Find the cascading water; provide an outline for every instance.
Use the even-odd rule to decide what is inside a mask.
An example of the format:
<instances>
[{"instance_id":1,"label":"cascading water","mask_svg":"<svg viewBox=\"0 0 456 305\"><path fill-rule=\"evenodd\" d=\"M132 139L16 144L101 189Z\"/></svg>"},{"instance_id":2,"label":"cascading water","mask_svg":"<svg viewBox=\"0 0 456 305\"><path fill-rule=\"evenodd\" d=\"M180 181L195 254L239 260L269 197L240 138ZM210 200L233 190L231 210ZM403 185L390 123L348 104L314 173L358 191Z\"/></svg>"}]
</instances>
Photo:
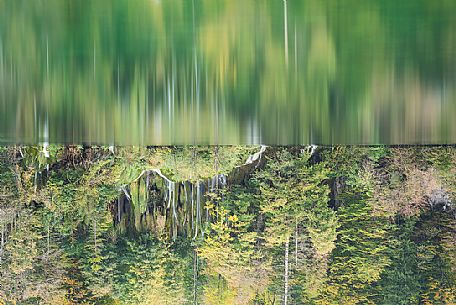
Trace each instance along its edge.
<instances>
[{"instance_id":1,"label":"cascading water","mask_svg":"<svg viewBox=\"0 0 456 305\"><path fill-rule=\"evenodd\" d=\"M210 212L208 207L203 206L204 200L210 192L216 192L220 189L224 188L228 185L229 175L223 174L218 174L205 180L189 181L176 182L167 177L158 169L153 169L149 170L145 170L129 185L125 185L120 188L120 196L113 204L117 206L114 217L115 223L120 224L124 215L126 205L121 203L125 200L130 204L135 211L139 208L134 206L140 203L132 195L132 187L139 187L145 189L134 191L138 193L143 192L146 194L145 208L140 210L144 217L137 217L138 221L142 221L149 213L151 209L155 225L157 222L156 217L165 217L166 231L174 241L180 233L190 237L194 240L199 237L203 238L206 225L211 219ZM261 146L260 151L248 157L245 163L234 169L238 171L244 167L253 168L258 167L267 148L266 146ZM139 224L134 224L138 231L145 227ZM158 192L157 196L151 196L151 191ZM144 183L139 182L144 179Z\"/></svg>"}]
</instances>

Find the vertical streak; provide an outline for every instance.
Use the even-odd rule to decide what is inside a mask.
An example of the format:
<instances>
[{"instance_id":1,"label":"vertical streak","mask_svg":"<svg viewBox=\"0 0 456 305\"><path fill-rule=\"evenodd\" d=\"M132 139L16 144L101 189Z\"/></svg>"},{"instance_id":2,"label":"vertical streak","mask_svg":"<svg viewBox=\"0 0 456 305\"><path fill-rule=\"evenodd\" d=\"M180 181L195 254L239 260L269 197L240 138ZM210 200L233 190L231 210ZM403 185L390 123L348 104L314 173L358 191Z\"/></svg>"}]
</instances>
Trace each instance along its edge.
<instances>
[{"instance_id":1,"label":"vertical streak","mask_svg":"<svg viewBox=\"0 0 456 305\"><path fill-rule=\"evenodd\" d=\"M96 77L96 50L95 41L94 39L93 55L93 71L94 81Z\"/></svg>"},{"instance_id":2,"label":"vertical streak","mask_svg":"<svg viewBox=\"0 0 456 305\"><path fill-rule=\"evenodd\" d=\"M172 109L171 102L172 102L170 82L169 77L167 77L167 91L168 109L168 132L171 132L172 128L171 129L172 113Z\"/></svg>"},{"instance_id":3,"label":"vertical streak","mask_svg":"<svg viewBox=\"0 0 456 305\"><path fill-rule=\"evenodd\" d=\"M47 35L46 42L46 66L47 76L49 79L49 39Z\"/></svg>"},{"instance_id":4,"label":"vertical streak","mask_svg":"<svg viewBox=\"0 0 456 305\"><path fill-rule=\"evenodd\" d=\"M117 64L117 93L118 103L120 106L120 63L118 59Z\"/></svg>"},{"instance_id":5,"label":"vertical streak","mask_svg":"<svg viewBox=\"0 0 456 305\"><path fill-rule=\"evenodd\" d=\"M295 60L294 58L295 64L295 74L296 80L294 81L297 81L297 65L298 59L297 52L298 54L297 39L297 33L296 24L295 22L294 39L294 50Z\"/></svg>"},{"instance_id":6,"label":"vertical streak","mask_svg":"<svg viewBox=\"0 0 456 305\"><path fill-rule=\"evenodd\" d=\"M117 89L116 87L117 93L117 112L119 115L118 119L120 123L122 120L121 114L122 114L121 104L120 87L120 63L118 58L117 60ZM116 140L116 136L119 138L121 138L120 134L122 129L120 127L119 130L119 135L116 134L118 124L113 123L114 135L114 139L113 143L115 146Z\"/></svg>"},{"instance_id":7,"label":"vertical streak","mask_svg":"<svg viewBox=\"0 0 456 305\"><path fill-rule=\"evenodd\" d=\"M117 100L119 108L118 111L120 111L121 100L120 93L120 63L118 59L117 64Z\"/></svg>"},{"instance_id":8,"label":"vertical streak","mask_svg":"<svg viewBox=\"0 0 456 305\"><path fill-rule=\"evenodd\" d=\"M0 39L0 80L3 81L4 73L4 59L3 42L1 38Z\"/></svg>"},{"instance_id":9,"label":"vertical streak","mask_svg":"<svg viewBox=\"0 0 456 305\"><path fill-rule=\"evenodd\" d=\"M199 122L199 87L198 70L197 49L196 44L197 46L196 39L196 32L195 11L195 2L196 1L192 0L192 13L193 39L194 61L194 68L195 88L196 112L196 122ZM192 130L193 136L193 143L194 145L196 140L195 138L198 127L196 124L193 125L194 129ZM192 124L195 118L192 118ZM192 105L192 112L193 110L193 103Z\"/></svg>"},{"instance_id":10,"label":"vertical streak","mask_svg":"<svg viewBox=\"0 0 456 305\"><path fill-rule=\"evenodd\" d=\"M287 4L287 0L283 0L284 6L284 31L285 49L285 63L288 68L288 23Z\"/></svg>"},{"instance_id":11,"label":"vertical streak","mask_svg":"<svg viewBox=\"0 0 456 305\"><path fill-rule=\"evenodd\" d=\"M36 100L36 96L34 93L34 98L33 103L34 101L33 108L33 118L34 130L33 134L34 138L39 137L39 132L37 135L37 131L39 127L38 125L37 116L37 109Z\"/></svg>"}]
</instances>

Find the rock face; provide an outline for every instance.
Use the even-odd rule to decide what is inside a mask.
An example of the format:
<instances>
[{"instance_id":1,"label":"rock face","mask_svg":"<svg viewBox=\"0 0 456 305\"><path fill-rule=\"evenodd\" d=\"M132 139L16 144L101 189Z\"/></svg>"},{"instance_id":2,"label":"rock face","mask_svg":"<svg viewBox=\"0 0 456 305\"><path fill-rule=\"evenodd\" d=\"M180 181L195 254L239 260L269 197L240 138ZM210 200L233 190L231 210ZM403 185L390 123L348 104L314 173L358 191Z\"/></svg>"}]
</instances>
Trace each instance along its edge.
<instances>
[{"instance_id":1,"label":"rock face","mask_svg":"<svg viewBox=\"0 0 456 305\"><path fill-rule=\"evenodd\" d=\"M167 235L175 240L179 236L184 236L195 239L199 236L204 236L204 228L211 220L212 216L206 204L209 194L220 195L220 190L229 185L241 184L259 167L263 166L265 159L264 155L270 151L267 146L262 146L258 152L248 157L244 164L236 167L228 174L219 174L209 178L195 181L173 181L167 177L158 169L145 170L130 184L121 187L118 199L111 203L110 207L114 224L120 226L122 230L137 232L153 230L158 233ZM212 199L212 203L217 204L217 200Z\"/></svg>"},{"instance_id":2,"label":"rock face","mask_svg":"<svg viewBox=\"0 0 456 305\"><path fill-rule=\"evenodd\" d=\"M227 179L227 184L232 185L240 184L244 182L252 173L256 169L263 166L265 162L265 155L269 153L272 149L266 146L261 146L260 151L248 157L247 161L242 165L235 168L228 174Z\"/></svg>"}]
</instances>

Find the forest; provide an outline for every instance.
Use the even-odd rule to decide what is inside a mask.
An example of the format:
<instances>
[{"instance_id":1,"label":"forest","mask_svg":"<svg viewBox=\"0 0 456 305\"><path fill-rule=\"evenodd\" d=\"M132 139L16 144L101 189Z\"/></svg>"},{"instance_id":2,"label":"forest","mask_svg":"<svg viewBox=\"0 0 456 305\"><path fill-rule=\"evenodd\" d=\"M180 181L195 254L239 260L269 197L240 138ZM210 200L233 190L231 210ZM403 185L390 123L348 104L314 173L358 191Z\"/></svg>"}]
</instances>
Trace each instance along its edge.
<instances>
[{"instance_id":1,"label":"forest","mask_svg":"<svg viewBox=\"0 0 456 305\"><path fill-rule=\"evenodd\" d=\"M456 148L451 146L214 146L124 147L43 145L39 146L9 146L0 149L0 226L1 232L0 265L0 304L256 304L261 305L286 304L456 304Z\"/></svg>"}]
</instances>

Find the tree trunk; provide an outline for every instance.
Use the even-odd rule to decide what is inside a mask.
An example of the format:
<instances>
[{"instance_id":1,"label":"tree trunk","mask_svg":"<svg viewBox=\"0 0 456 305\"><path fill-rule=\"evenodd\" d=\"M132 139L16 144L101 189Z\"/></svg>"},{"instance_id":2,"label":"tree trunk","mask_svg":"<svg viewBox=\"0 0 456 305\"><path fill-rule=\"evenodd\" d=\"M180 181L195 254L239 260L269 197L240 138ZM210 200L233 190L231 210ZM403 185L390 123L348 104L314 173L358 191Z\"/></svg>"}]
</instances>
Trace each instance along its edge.
<instances>
[{"instance_id":1,"label":"tree trunk","mask_svg":"<svg viewBox=\"0 0 456 305\"><path fill-rule=\"evenodd\" d=\"M94 249L95 253L97 249L97 223L95 219L94 221Z\"/></svg>"},{"instance_id":2,"label":"tree trunk","mask_svg":"<svg viewBox=\"0 0 456 305\"><path fill-rule=\"evenodd\" d=\"M0 264L2 261L3 252L4 240L4 227L2 224L1 234L0 249Z\"/></svg>"},{"instance_id":3,"label":"tree trunk","mask_svg":"<svg viewBox=\"0 0 456 305\"><path fill-rule=\"evenodd\" d=\"M295 267L297 270L298 264L298 222L296 218L295 235Z\"/></svg>"},{"instance_id":4,"label":"tree trunk","mask_svg":"<svg viewBox=\"0 0 456 305\"><path fill-rule=\"evenodd\" d=\"M193 304L197 304L197 287L198 269L198 259L197 252L198 251L194 250L194 257L193 276Z\"/></svg>"},{"instance_id":5,"label":"tree trunk","mask_svg":"<svg viewBox=\"0 0 456 305\"><path fill-rule=\"evenodd\" d=\"M289 237L287 237L287 239L285 243L285 247L284 264L284 305L288 305L288 288L289 282L288 284L289 276L288 270L289 268Z\"/></svg>"},{"instance_id":6,"label":"tree trunk","mask_svg":"<svg viewBox=\"0 0 456 305\"><path fill-rule=\"evenodd\" d=\"M47 230L47 256L49 256L50 248L50 226L48 223Z\"/></svg>"},{"instance_id":7,"label":"tree trunk","mask_svg":"<svg viewBox=\"0 0 456 305\"><path fill-rule=\"evenodd\" d=\"M37 191L38 177L38 172L35 172L34 183L34 193L38 192Z\"/></svg>"},{"instance_id":8,"label":"tree trunk","mask_svg":"<svg viewBox=\"0 0 456 305\"><path fill-rule=\"evenodd\" d=\"M189 185L191 186L191 224L192 234L194 231L195 224L194 221L194 184Z\"/></svg>"},{"instance_id":9,"label":"tree trunk","mask_svg":"<svg viewBox=\"0 0 456 305\"><path fill-rule=\"evenodd\" d=\"M5 228L2 224L1 237L1 244L0 242L1 249L3 249L4 243L4 235L5 233L4 232Z\"/></svg>"},{"instance_id":10,"label":"tree trunk","mask_svg":"<svg viewBox=\"0 0 456 305\"><path fill-rule=\"evenodd\" d=\"M121 204L120 199L121 201L121 196L119 196L117 200L117 217L119 225L121 221Z\"/></svg>"}]
</instances>

